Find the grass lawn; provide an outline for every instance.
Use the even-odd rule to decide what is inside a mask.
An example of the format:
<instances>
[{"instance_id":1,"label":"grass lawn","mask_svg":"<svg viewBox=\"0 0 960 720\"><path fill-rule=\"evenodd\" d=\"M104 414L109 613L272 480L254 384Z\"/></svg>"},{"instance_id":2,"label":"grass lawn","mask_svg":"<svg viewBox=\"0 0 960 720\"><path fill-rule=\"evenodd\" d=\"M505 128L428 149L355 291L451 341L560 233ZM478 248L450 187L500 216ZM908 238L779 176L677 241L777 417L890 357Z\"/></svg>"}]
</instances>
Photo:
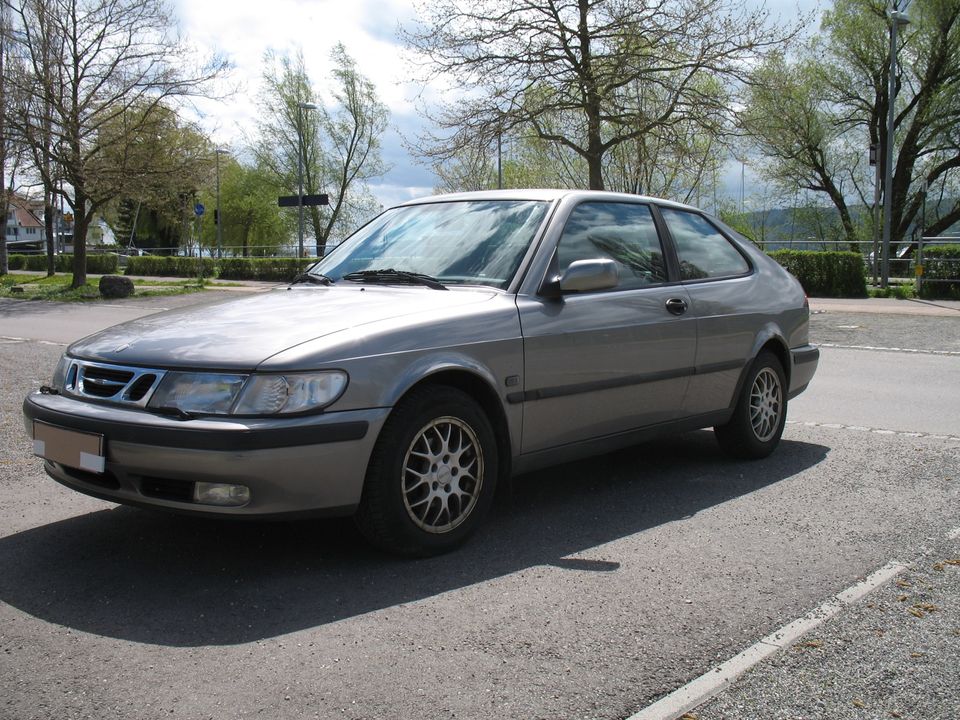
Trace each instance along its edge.
<instances>
[{"instance_id":1,"label":"grass lawn","mask_svg":"<svg viewBox=\"0 0 960 720\"><path fill-rule=\"evenodd\" d=\"M78 301L96 301L101 299L98 288L99 278L90 278L83 287L71 289L72 274L60 274L48 277L44 274L16 274L0 275L0 297L30 300ZM172 278L168 280L136 280L134 297L179 295L203 290L204 285L198 285L196 279L184 279Z\"/></svg>"}]
</instances>

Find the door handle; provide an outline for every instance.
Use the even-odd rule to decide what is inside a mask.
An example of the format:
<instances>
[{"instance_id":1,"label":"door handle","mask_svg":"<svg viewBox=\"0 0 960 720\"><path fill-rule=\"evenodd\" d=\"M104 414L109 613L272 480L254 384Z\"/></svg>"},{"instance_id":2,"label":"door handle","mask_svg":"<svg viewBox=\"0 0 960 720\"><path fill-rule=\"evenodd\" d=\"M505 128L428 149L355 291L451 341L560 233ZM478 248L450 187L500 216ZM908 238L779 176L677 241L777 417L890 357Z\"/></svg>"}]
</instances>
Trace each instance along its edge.
<instances>
[{"instance_id":1,"label":"door handle","mask_svg":"<svg viewBox=\"0 0 960 720\"><path fill-rule=\"evenodd\" d=\"M671 314L679 316L685 313L688 307L687 302L681 298L669 298L665 304L666 308Z\"/></svg>"}]
</instances>

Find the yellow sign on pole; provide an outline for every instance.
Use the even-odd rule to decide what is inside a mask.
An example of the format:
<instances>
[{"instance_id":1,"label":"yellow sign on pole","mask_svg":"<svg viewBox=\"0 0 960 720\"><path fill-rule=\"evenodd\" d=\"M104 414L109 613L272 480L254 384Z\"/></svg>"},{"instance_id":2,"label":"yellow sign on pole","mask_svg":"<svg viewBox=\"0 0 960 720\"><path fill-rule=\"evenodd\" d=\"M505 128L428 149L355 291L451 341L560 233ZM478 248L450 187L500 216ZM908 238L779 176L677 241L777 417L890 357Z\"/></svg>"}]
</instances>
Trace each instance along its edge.
<instances>
[{"instance_id":1,"label":"yellow sign on pole","mask_svg":"<svg viewBox=\"0 0 960 720\"><path fill-rule=\"evenodd\" d=\"M915 266L915 274L918 278L924 274L924 266L919 264Z\"/></svg>"}]
</instances>

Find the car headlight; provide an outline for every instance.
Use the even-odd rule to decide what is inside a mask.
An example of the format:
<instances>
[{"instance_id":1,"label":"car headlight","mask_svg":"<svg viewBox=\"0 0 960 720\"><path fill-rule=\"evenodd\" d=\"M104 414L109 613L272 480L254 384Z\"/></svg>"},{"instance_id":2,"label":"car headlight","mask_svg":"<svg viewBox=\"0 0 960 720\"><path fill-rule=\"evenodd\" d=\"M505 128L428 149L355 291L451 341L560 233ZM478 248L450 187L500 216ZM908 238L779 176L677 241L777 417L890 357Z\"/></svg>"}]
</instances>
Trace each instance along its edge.
<instances>
[{"instance_id":1,"label":"car headlight","mask_svg":"<svg viewBox=\"0 0 960 720\"><path fill-rule=\"evenodd\" d=\"M339 398L347 386L348 377L344 371L322 371L321 372L280 374L255 374L250 376L243 388L232 414L245 415L267 415L300 413L318 410L329 405Z\"/></svg>"},{"instance_id":2,"label":"car headlight","mask_svg":"<svg viewBox=\"0 0 960 720\"><path fill-rule=\"evenodd\" d=\"M346 388L348 377L344 371L319 371L306 373L272 374L255 374L251 375L214 373L168 372L147 406L157 409L177 410L192 414L215 415L250 415L259 416L300 413L320 410L337 400Z\"/></svg>"},{"instance_id":3,"label":"car headlight","mask_svg":"<svg viewBox=\"0 0 960 720\"><path fill-rule=\"evenodd\" d=\"M187 413L210 414L229 414L247 376L239 374L180 372L167 372L147 407L179 410Z\"/></svg>"}]
</instances>

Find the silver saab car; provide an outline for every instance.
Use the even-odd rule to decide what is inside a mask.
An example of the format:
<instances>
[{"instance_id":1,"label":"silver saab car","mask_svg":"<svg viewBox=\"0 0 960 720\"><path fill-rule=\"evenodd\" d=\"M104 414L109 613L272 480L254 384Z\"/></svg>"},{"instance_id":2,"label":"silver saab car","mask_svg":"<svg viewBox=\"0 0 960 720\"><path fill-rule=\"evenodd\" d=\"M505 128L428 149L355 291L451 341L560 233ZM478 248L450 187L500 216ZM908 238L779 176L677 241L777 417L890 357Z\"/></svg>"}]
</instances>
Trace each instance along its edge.
<instances>
[{"instance_id":1,"label":"silver saab car","mask_svg":"<svg viewBox=\"0 0 960 720\"><path fill-rule=\"evenodd\" d=\"M289 285L262 294L148 316L83 338L66 349L49 386L25 398L25 425L50 476L72 489L110 501L218 516L269 517L299 514L353 514L365 537L389 551L418 555L442 552L459 544L476 528L489 508L498 481L512 474L611 450L661 434L713 427L721 448L735 457L762 458L772 452L781 438L789 399L806 389L818 365L819 351L808 343L809 305L798 281L723 223L690 206L639 196L584 191L526 190L447 195L412 201L383 212Z\"/></svg>"}]
</instances>

